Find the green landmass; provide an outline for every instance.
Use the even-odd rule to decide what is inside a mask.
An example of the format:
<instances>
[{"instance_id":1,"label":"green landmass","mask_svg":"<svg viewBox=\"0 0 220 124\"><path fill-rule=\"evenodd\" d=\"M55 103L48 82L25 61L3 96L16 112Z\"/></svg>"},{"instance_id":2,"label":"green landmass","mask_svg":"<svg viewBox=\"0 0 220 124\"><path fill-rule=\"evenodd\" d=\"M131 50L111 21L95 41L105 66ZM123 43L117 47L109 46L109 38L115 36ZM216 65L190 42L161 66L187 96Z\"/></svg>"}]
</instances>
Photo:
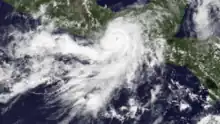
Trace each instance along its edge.
<instances>
[{"instance_id":1,"label":"green landmass","mask_svg":"<svg viewBox=\"0 0 220 124\"><path fill-rule=\"evenodd\" d=\"M63 1L57 0L3 0L6 2L12 5L15 9L17 11L29 13L36 13L45 8L44 12L45 10L44 16L48 16L48 22L50 19L53 20L58 27L67 29L70 32L77 35L85 36L91 32L91 31L99 28L107 23L108 21L114 14L110 9L99 6L96 4L96 0L61 0Z\"/></svg>"},{"instance_id":2,"label":"green landmass","mask_svg":"<svg viewBox=\"0 0 220 124\"><path fill-rule=\"evenodd\" d=\"M219 78L220 72L219 68L220 66L220 49L214 44L219 42L219 39L214 37L204 41L199 41L196 39L188 39L182 38L184 39L176 38L172 38L168 40L169 46L170 44L170 50L171 48L170 54L167 54L167 62L168 62L179 65L188 67L199 79L204 85L204 86L208 88L211 96L214 99L219 99L220 93L220 76Z\"/></svg>"},{"instance_id":3,"label":"green landmass","mask_svg":"<svg viewBox=\"0 0 220 124\"><path fill-rule=\"evenodd\" d=\"M197 76L204 86L208 88L210 93L211 98L215 99L219 99L220 93L220 82L220 71L218 68L220 65L219 58L220 60L220 51L218 47L215 43L219 43L220 41L217 37L212 37L204 41L193 38L178 38L174 37L175 33L177 32L182 20L184 15L184 11L187 6L187 0L153 0L148 4L142 7L131 7L122 11L115 13L110 10L106 8L101 7L96 4L96 0L88 0L89 2L83 5L83 0L67 0L60 2L57 0L36 0L32 1L28 0L4 0L15 7L19 11L32 13L38 11L43 4L48 5L46 13L49 17L56 20L56 24L60 27L64 27L74 34L84 36L95 30L96 30L106 25L107 22L113 18L123 15L124 16L132 16L137 18L141 20L146 27L146 33L152 34L152 38L159 37L164 37L167 41L168 45L168 49L166 55L166 62L187 67ZM153 23L149 25L143 21L153 19ZM152 27L150 32L148 26ZM54 5L56 2L56 6Z\"/></svg>"}]
</instances>

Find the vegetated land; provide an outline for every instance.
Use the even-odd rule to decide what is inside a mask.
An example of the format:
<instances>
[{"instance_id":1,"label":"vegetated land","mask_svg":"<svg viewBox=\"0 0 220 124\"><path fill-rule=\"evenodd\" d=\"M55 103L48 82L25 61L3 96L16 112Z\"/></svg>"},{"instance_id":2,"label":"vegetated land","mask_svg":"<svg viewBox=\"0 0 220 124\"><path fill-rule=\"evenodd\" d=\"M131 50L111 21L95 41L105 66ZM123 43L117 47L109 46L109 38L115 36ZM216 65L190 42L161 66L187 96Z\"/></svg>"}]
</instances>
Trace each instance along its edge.
<instances>
[{"instance_id":1,"label":"vegetated land","mask_svg":"<svg viewBox=\"0 0 220 124\"><path fill-rule=\"evenodd\" d=\"M67 29L71 33L79 35L84 36L87 34L91 31L101 27L101 26L106 24L109 19L113 17L113 12L109 9L99 6L96 4L96 0L61 0L63 1L57 0L6 0L4 1L12 5L17 11L31 13L36 13L40 11L45 11L44 16L46 16L50 19L54 21L58 27Z\"/></svg>"}]
</instances>

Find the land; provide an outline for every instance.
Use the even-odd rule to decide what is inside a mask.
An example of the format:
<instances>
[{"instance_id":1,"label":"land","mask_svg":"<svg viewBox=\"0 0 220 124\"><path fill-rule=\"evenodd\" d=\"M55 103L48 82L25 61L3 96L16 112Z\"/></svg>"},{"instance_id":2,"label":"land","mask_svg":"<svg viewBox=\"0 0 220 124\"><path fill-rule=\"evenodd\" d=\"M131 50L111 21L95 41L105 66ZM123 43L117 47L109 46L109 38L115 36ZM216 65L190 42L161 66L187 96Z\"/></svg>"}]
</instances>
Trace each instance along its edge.
<instances>
[{"instance_id":1,"label":"land","mask_svg":"<svg viewBox=\"0 0 220 124\"><path fill-rule=\"evenodd\" d=\"M4 1L10 4L14 7L16 11L24 12L33 14L37 15L34 13L39 13L39 18L42 16L47 16L47 21L53 20L56 25L61 28L66 29L70 32L74 34L82 36L86 36L88 34L92 31L97 29L106 24L109 19L113 17L113 13L110 9L102 7L97 5L95 0L63 0L62 2L59 0L36 0L32 1L28 0L6 0Z\"/></svg>"}]
</instances>

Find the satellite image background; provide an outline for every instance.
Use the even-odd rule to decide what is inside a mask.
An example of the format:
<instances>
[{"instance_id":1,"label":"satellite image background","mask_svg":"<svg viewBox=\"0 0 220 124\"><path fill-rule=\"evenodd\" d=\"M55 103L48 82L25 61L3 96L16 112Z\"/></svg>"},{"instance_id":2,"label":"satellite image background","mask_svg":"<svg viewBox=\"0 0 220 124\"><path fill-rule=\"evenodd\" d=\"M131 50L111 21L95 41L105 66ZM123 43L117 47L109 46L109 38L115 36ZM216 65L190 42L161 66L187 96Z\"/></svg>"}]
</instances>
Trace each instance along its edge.
<instances>
[{"instance_id":1,"label":"satellite image background","mask_svg":"<svg viewBox=\"0 0 220 124\"><path fill-rule=\"evenodd\" d=\"M0 124L107 124L220 124L219 112L220 108L218 101L220 96L219 83L219 46L218 31L220 2L216 0L178 0L165 0L137 1L131 0L127 1L93 0L69 0L62 2L55 0L35 0L34 2L26 0L6 0L0 2L0 38L0 63L1 67L0 78Z\"/></svg>"}]
</instances>

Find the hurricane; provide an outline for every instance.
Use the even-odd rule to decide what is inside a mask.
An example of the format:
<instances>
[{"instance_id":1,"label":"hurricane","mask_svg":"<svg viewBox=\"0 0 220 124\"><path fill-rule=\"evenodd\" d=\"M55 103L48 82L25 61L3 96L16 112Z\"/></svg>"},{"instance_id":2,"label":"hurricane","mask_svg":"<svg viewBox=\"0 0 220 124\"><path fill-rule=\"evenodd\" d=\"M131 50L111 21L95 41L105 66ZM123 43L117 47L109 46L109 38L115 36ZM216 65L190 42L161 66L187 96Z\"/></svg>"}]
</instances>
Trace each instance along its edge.
<instances>
[{"instance_id":1,"label":"hurricane","mask_svg":"<svg viewBox=\"0 0 220 124\"><path fill-rule=\"evenodd\" d=\"M5 49L10 57L11 61L7 63L5 62L1 64L1 81L5 81L6 93L0 94L0 103L6 103L13 98L41 85L53 85L52 90L45 93L45 102L49 105L57 102L63 106L62 109L63 112L70 111L66 121L79 114L90 114L95 117L100 110L108 103L112 93L117 89L123 87L127 87L132 89L136 86L133 82L136 77L143 64L147 64L146 70L153 70L154 67L163 63L163 56L165 44L165 39L159 37L152 40L149 38L148 34L144 33L143 24L130 17L118 17L109 22L101 37L96 37L91 39L73 39L68 33L58 34L53 34L53 26L39 26L36 30L23 33L18 31L13 31L10 35L14 37L14 40L9 43ZM91 43L88 45L82 44L88 42L87 40Z\"/></svg>"},{"instance_id":2,"label":"hurricane","mask_svg":"<svg viewBox=\"0 0 220 124\"><path fill-rule=\"evenodd\" d=\"M202 59L208 51L209 46L214 45L213 49L219 48L219 44L215 42L213 37L218 37L218 15L220 3L216 0L186 0L179 1L173 0L167 3L159 2L153 0L152 4L144 5L139 5L144 1L139 1L135 4L122 9L109 19L105 25L100 25L94 17L93 24L101 27L85 33L82 31L92 25L86 26L81 30L85 36L79 36L71 33L63 27L57 26L57 21L78 31L78 27L70 27L82 25L73 21L68 21L63 18L58 19L47 15L47 9L51 4L55 7L60 3L56 2L47 4L42 4L38 10L29 14L36 20L40 20L36 27L25 30L10 25L1 37L3 41L0 44L0 114L4 118L9 118L15 116L17 120L5 121L5 124L45 123L72 124L105 124L109 123L134 124L200 124L219 123L219 119L218 104L213 104L209 95L212 90L208 89L202 82L202 78L196 78L192 73L208 77L213 75L205 72L207 62ZM196 37L178 39L174 36L180 27L179 23L183 23L185 31L186 30ZM86 0L83 2L87 15L92 16L89 6ZM29 113L22 110L24 106L33 105L38 106L30 108ZM25 100L32 96L36 103L29 103ZM32 120L25 117L29 114L40 120ZM181 9L185 4L188 7L185 11L185 16ZM117 8L123 3L119 3L111 8ZM20 104L22 109L16 110ZM195 41L198 44L190 44ZM187 70L188 66L192 71ZM15 11L12 15L17 15ZM69 0L68 5L72 3ZM184 18L181 22L182 15Z\"/></svg>"}]
</instances>

